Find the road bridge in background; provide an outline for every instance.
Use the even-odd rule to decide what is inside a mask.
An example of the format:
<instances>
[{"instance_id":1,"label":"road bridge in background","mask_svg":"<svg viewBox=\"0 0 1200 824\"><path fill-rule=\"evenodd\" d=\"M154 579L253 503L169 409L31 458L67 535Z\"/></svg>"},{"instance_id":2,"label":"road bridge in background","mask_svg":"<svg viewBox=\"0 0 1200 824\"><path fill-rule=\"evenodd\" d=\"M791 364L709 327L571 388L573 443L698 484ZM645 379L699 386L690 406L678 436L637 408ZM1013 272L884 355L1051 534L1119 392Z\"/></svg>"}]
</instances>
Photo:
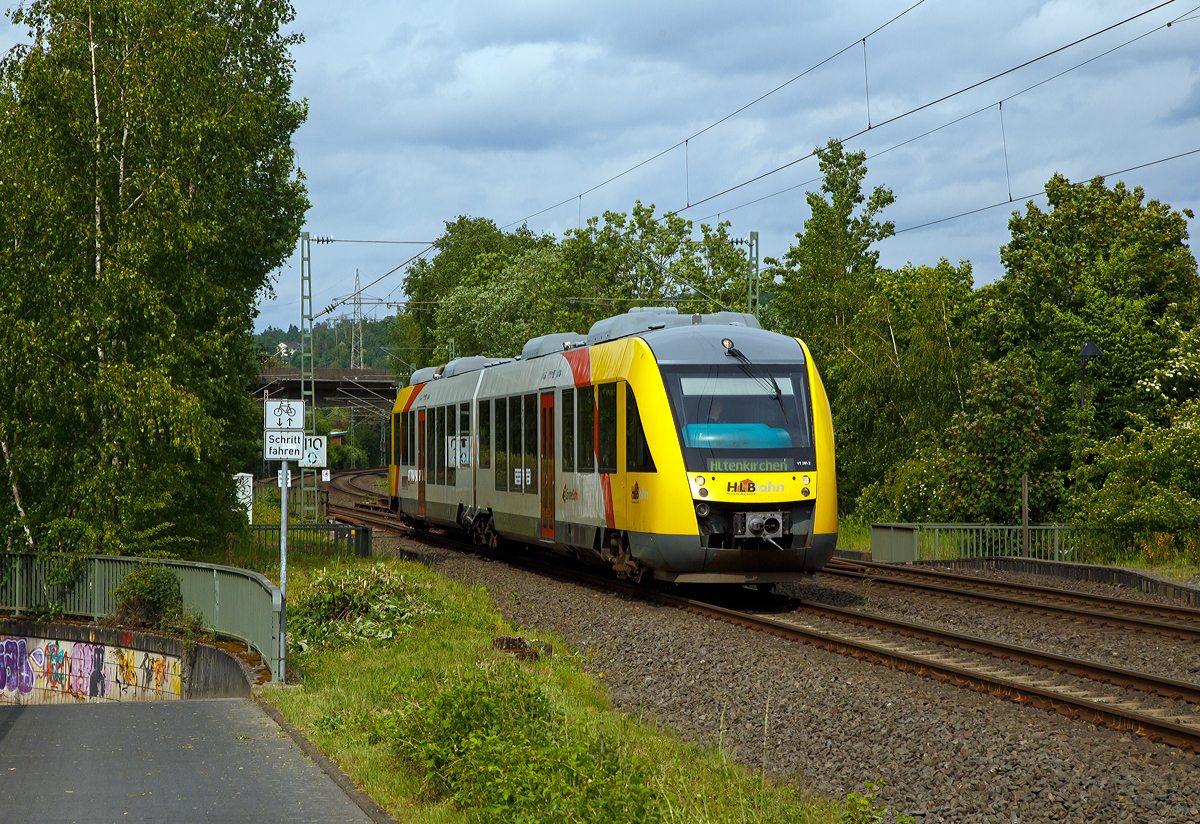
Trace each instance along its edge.
<instances>
[{"instance_id":1,"label":"road bridge in background","mask_svg":"<svg viewBox=\"0 0 1200 824\"><path fill-rule=\"evenodd\" d=\"M318 407L350 407L358 409L391 410L402 381L391 370L367 369L317 368L313 370L314 400ZM260 400L265 389L271 397L281 397L297 399L301 398L301 370L297 368L274 368L263 371L251 388Z\"/></svg>"}]
</instances>

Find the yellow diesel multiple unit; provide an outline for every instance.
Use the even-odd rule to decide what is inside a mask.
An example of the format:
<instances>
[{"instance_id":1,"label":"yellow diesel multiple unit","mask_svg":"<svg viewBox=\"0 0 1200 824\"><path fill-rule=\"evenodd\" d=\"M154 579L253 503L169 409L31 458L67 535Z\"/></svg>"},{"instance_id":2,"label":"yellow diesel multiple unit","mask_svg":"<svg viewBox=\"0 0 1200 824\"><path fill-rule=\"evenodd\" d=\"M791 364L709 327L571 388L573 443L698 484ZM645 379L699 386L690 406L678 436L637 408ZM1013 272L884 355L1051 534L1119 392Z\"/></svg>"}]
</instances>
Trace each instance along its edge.
<instances>
[{"instance_id":1,"label":"yellow diesel multiple unit","mask_svg":"<svg viewBox=\"0 0 1200 824\"><path fill-rule=\"evenodd\" d=\"M394 410L390 492L392 509L418 528L434 525L468 530L478 543L495 546L503 539L607 563L623 576L681 582L771 583L797 580L822 568L833 554L837 535L837 507L831 414L821 379L803 342L761 329L754 316L729 312L686 316L671 309L643 308L596 323L585 337L571 332L529 340L518 359L460 358L441 367L419 370L399 393Z\"/></svg>"}]
</instances>

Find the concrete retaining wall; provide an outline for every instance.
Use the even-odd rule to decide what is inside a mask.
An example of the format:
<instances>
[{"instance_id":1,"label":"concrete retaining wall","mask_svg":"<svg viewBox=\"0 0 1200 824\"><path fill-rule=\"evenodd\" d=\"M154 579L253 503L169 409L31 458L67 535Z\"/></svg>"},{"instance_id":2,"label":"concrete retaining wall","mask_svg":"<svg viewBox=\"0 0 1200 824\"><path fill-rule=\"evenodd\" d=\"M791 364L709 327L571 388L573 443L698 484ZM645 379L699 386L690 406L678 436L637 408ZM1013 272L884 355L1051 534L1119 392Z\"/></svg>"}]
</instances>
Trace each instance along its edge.
<instances>
[{"instance_id":1,"label":"concrete retaining wall","mask_svg":"<svg viewBox=\"0 0 1200 824\"><path fill-rule=\"evenodd\" d=\"M223 650L199 644L188 653L182 641L154 634L58 622L44 623L0 619L0 703L38 704L95 701L135 701L178 700L186 698L251 697L249 678L241 662Z\"/></svg>"}]
</instances>

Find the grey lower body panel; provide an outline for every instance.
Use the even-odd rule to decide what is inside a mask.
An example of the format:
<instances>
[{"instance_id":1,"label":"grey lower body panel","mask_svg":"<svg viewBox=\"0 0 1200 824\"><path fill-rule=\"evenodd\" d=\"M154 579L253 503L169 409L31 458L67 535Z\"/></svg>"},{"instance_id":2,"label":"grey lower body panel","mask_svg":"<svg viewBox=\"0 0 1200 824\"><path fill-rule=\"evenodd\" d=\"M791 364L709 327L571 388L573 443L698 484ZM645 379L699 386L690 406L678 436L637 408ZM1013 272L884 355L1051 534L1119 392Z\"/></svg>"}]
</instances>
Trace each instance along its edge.
<instances>
[{"instance_id":1,"label":"grey lower body panel","mask_svg":"<svg viewBox=\"0 0 1200 824\"><path fill-rule=\"evenodd\" d=\"M699 536L628 532L628 537L632 556L650 568L657 579L680 582L711 583L771 583L807 580L829 562L836 545L836 533L814 535L810 546L784 550L768 549L714 549L703 547Z\"/></svg>"}]
</instances>

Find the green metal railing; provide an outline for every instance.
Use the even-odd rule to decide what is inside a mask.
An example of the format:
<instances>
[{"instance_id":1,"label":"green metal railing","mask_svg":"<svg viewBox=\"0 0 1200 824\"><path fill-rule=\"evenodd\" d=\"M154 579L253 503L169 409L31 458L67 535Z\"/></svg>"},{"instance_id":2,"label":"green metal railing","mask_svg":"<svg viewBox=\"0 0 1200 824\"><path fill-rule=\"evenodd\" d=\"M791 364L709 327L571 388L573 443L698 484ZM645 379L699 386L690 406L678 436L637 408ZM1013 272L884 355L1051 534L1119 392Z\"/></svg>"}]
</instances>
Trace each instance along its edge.
<instances>
[{"instance_id":1,"label":"green metal railing","mask_svg":"<svg viewBox=\"0 0 1200 824\"><path fill-rule=\"evenodd\" d=\"M370 557L372 553L372 527L341 524L288 524L288 557L296 556L330 558L344 555L363 557ZM280 544L280 524L264 524L250 526L251 532L260 549L278 552Z\"/></svg>"},{"instance_id":2,"label":"green metal railing","mask_svg":"<svg viewBox=\"0 0 1200 824\"><path fill-rule=\"evenodd\" d=\"M112 594L130 572L147 563L161 564L171 569L179 579L185 610L202 615L205 624L221 635L244 641L259 652L270 666L273 679L281 683L279 644L281 591L259 573L226 566L181 561L141 559L117 556L90 555L86 556L46 555L0 552L0 607L19 614L35 606L52 602L62 603L64 614L97 621L114 610L117 604Z\"/></svg>"},{"instance_id":3,"label":"green metal railing","mask_svg":"<svg viewBox=\"0 0 1200 824\"><path fill-rule=\"evenodd\" d=\"M1020 525L899 523L895 524L871 524L871 551L873 560L906 563L920 561L952 560L999 556L1023 557L1024 530ZM1083 562L1110 548L1111 539L1103 533L1080 526L1059 524L1031 524L1028 528L1028 557L1042 560Z\"/></svg>"}]
</instances>

